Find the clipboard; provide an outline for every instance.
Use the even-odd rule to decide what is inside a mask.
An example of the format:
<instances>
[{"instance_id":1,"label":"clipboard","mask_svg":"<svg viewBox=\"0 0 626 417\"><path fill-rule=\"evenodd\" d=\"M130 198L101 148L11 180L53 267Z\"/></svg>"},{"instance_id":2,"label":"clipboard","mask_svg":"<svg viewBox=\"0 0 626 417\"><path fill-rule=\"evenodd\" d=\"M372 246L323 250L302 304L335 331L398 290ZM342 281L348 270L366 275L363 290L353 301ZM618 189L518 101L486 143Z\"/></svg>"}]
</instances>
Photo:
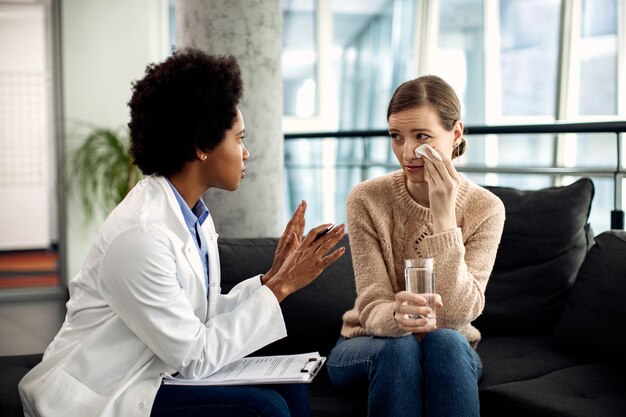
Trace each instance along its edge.
<instances>
[{"instance_id":1,"label":"clipboard","mask_svg":"<svg viewBox=\"0 0 626 417\"><path fill-rule=\"evenodd\" d=\"M321 368L325 361L327 357L322 357L318 355L317 357L312 357L307 360L299 372L303 373L307 373L311 375L311 379L315 377Z\"/></svg>"},{"instance_id":2,"label":"clipboard","mask_svg":"<svg viewBox=\"0 0 626 417\"><path fill-rule=\"evenodd\" d=\"M279 384L290 383L311 383L326 361L326 357L321 357L317 351L303 354L278 356L246 357L228 364L210 376L200 379L187 379L178 374L173 375L167 374L162 374L162 383L169 385L199 385L210 386Z\"/></svg>"}]
</instances>

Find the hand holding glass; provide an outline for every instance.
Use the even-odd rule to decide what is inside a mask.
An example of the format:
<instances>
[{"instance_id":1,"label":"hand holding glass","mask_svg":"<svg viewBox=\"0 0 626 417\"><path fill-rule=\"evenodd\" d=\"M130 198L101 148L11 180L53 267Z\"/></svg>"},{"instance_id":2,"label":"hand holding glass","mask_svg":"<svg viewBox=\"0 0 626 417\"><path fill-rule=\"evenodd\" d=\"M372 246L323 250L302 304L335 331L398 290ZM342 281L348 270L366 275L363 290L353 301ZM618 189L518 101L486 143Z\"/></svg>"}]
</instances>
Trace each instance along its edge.
<instances>
[{"instance_id":1,"label":"hand holding glass","mask_svg":"<svg viewBox=\"0 0 626 417\"><path fill-rule=\"evenodd\" d=\"M409 317L415 319L424 318L428 318L428 325L436 325L436 304L435 281L433 265L433 258L419 258L417 259L409 259L405 260L405 286L407 291L423 296L427 302L426 306L431 308L432 312L426 315L409 315Z\"/></svg>"}]
</instances>

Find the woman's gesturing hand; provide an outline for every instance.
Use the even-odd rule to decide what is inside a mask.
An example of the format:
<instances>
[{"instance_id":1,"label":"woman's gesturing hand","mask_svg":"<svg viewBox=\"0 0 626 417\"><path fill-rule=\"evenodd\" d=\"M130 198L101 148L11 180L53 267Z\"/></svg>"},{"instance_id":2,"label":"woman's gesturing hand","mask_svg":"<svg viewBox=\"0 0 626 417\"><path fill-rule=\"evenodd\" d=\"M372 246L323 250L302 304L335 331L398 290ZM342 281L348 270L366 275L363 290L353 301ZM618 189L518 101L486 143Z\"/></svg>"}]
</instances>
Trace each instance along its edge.
<instances>
[{"instance_id":1,"label":"woman's gesturing hand","mask_svg":"<svg viewBox=\"0 0 626 417\"><path fill-rule=\"evenodd\" d=\"M303 200L296 209L292 217L288 223L278 243L271 269L262 277L262 283L265 284L278 272L289 255L300 245L305 226L305 214L307 206L306 202Z\"/></svg>"},{"instance_id":2,"label":"woman's gesturing hand","mask_svg":"<svg viewBox=\"0 0 626 417\"><path fill-rule=\"evenodd\" d=\"M425 179L428 184L428 189L430 209L433 219L433 232L438 233L456 228L457 227L456 220L455 206L456 198L460 181L458 173L449 158L443 152L439 151L442 160L437 159L430 150L426 151L432 156L429 158L424 158L425 173Z\"/></svg>"},{"instance_id":3,"label":"woman's gesturing hand","mask_svg":"<svg viewBox=\"0 0 626 417\"><path fill-rule=\"evenodd\" d=\"M317 234L332 225L324 224L311 229L301 242L295 232L292 236L287 238L284 247L288 254L281 251L280 256L286 258L281 261L274 261L271 272L275 265L279 264L277 271L273 272L263 283L275 294L279 302L294 292L304 287L314 280L322 271L345 253L345 247L339 248L331 253L328 252L341 240L345 233L345 228L343 224L335 227L320 238L316 239Z\"/></svg>"}]
</instances>

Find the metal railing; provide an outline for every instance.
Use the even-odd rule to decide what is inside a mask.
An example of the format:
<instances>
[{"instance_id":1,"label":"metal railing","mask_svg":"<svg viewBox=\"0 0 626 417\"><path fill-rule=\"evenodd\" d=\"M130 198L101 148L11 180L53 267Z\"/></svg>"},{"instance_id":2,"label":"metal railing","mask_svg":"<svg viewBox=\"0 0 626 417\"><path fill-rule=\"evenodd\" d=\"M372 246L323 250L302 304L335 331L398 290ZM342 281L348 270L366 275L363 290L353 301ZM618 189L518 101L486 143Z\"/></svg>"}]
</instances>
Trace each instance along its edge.
<instances>
[{"instance_id":1,"label":"metal railing","mask_svg":"<svg viewBox=\"0 0 626 417\"><path fill-rule=\"evenodd\" d=\"M606 122L569 123L559 122L548 124L514 125L465 126L465 135L508 135L531 134L552 134L557 135L566 134L610 133L615 134L616 164L614 168L595 167L525 167L521 166L491 167L483 165L467 165L458 167L459 172L475 173L516 174L541 174L554 176L571 175L610 177L613 179L614 202L614 209L611 213L611 229L624 229L624 212L622 208L622 181L626 173L623 167L620 135L626 131L626 121L612 121ZM339 140L351 138L358 138L365 139L388 136L388 132L384 130L356 130L354 131L342 131L291 133L284 135L285 140L335 138ZM393 168L391 164L372 163L365 161L358 164L353 163L341 164L342 167L360 167L363 172L373 165ZM292 168L296 167L286 162L286 168ZM306 166L312 168L317 166Z\"/></svg>"}]
</instances>

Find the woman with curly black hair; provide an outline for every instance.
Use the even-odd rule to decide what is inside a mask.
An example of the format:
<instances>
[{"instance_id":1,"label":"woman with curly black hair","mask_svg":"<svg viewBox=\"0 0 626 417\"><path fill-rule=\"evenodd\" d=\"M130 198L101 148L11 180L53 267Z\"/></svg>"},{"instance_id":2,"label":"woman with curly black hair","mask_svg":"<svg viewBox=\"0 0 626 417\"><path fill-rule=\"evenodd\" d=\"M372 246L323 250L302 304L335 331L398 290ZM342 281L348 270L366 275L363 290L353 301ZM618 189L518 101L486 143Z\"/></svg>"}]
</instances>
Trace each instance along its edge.
<instances>
[{"instance_id":1,"label":"woman with curly black hair","mask_svg":"<svg viewBox=\"0 0 626 417\"><path fill-rule=\"evenodd\" d=\"M328 253L344 234L343 224L316 241L315 236L329 225L316 226L303 238L305 201L297 208L280 239L270 271L239 283L228 295L220 294L220 274L216 232L209 212L201 197L203 192L212 187L234 191L245 176L245 163L250 154L244 145L245 125L238 105L243 89L239 68L234 58L208 55L193 48L177 52L163 63L148 66L144 78L136 82L130 105L131 154L146 176L106 219L78 275L70 283L70 298L65 323L45 352L43 361L25 376L19 386L26 416L285 416L308 415L307 391L302 385L218 387L161 385L163 374L178 372L186 378L203 378L287 334L279 303L287 296L305 286L345 252L343 248Z\"/></svg>"}]
</instances>

